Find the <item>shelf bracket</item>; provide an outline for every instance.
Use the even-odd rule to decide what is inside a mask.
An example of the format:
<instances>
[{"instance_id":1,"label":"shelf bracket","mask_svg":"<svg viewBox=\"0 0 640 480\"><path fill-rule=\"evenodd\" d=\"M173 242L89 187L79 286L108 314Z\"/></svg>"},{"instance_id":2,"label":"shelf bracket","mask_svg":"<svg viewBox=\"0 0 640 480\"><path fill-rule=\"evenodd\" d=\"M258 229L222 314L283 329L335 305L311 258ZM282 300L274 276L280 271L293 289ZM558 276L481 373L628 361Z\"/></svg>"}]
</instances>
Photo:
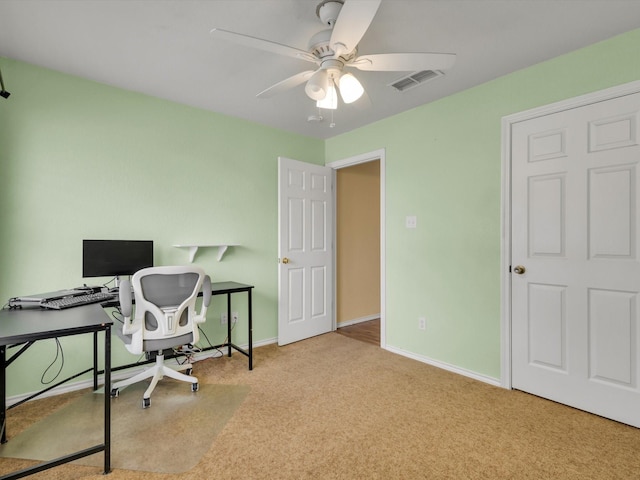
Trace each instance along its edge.
<instances>
[{"instance_id":1,"label":"shelf bracket","mask_svg":"<svg viewBox=\"0 0 640 480\"><path fill-rule=\"evenodd\" d=\"M220 262L224 254L227 250L228 249L228 245L219 245L218 248L217 261Z\"/></svg>"},{"instance_id":2,"label":"shelf bracket","mask_svg":"<svg viewBox=\"0 0 640 480\"><path fill-rule=\"evenodd\" d=\"M193 263L194 259L199 247L194 245L189 247L189 262L192 263Z\"/></svg>"}]
</instances>

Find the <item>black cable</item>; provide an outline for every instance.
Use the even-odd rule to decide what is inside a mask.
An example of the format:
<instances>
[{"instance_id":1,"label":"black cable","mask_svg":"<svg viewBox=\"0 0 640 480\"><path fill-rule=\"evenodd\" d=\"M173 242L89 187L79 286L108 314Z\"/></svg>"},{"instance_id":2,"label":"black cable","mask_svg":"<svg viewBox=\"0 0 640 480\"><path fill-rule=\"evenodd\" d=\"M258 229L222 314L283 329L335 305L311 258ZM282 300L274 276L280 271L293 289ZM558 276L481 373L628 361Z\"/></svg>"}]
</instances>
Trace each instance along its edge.
<instances>
[{"instance_id":1,"label":"black cable","mask_svg":"<svg viewBox=\"0 0 640 480\"><path fill-rule=\"evenodd\" d=\"M230 332L233 332L238 322L234 321L233 320ZM231 338L232 337L229 336L225 337L225 341L223 342L224 344L231 343Z\"/></svg>"},{"instance_id":2,"label":"black cable","mask_svg":"<svg viewBox=\"0 0 640 480\"><path fill-rule=\"evenodd\" d=\"M114 308L116 309L112 311L111 314L112 318L117 321L123 324L124 324L124 316L122 315L120 307L119 306Z\"/></svg>"},{"instance_id":3,"label":"black cable","mask_svg":"<svg viewBox=\"0 0 640 480\"><path fill-rule=\"evenodd\" d=\"M198 328L200 332L205 338L210 348L216 350L222 357L224 354L218 347L214 347L212 343L206 334L199 325Z\"/></svg>"},{"instance_id":4,"label":"black cable","mask_svg":"<svg viewBox=\"0 0 640 480\"><path fill-rule=\"evenodd\" d=\"M211 342L206 334L198 324L198 329L203 336L204 336L207 341L208 345L213 348L213 346Z\"/></svg>"},{"instance_id":5,"label":"black cable","mask_svg":"<svg viewBox=\"0 0 640 480\"><path fill-rule=\"evenodd\" d=\"M55 338L56 346L56 354L54 359L48 367L44 371L42 375L40 380L41 384L46 385L50 384L58 378L64 366L64 352L62 347L58 338ZM61 359L60 367L58 371L52 379L48 381L45 381L45 376L47 373L53 366L57 360L59 356Z\"/></svg>"}]
</instances>

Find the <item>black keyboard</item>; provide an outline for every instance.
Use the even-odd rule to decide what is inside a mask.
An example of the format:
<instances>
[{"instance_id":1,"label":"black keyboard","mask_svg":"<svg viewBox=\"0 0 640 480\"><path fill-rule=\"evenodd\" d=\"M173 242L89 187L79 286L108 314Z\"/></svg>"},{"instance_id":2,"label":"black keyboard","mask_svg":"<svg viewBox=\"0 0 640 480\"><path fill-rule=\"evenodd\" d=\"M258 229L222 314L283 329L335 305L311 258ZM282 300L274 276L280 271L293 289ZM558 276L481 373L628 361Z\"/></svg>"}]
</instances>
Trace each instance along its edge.
<instances>
[{"instance_id":1,"label":"black keyboard","mask_svg":"<svg viewBox=\"0 0 640 480\"><path fill-rule=\"evenodd\" d=\"M48 300L41 302L40 306L44 308L57 310L107 301L115 299L113 293L99 292L96 293L91 293L72 296Z\"/></svg>"}]
</instances>

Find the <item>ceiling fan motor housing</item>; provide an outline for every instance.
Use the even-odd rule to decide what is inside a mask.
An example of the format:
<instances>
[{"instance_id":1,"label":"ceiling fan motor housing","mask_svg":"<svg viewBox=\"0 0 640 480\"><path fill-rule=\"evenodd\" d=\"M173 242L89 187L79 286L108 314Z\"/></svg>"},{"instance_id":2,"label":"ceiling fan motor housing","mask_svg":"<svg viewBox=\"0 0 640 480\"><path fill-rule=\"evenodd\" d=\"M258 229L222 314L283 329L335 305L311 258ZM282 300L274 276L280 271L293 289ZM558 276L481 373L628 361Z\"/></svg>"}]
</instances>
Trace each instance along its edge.
<instances>
[{"instance_id":1,"label":"ceiling fan motor housing","mask_svg":"<svg viewBox=\"0 0 640 480\"><path fill-rule=\"evenodd\" d=\"M327 29L319 32L312 36L309 42L309 52L322 61L328 58L335 58L335 52L330 45L330 41L332 32L332 29ZM342 62L347 63L357 55L357 48L347 54L343 54L339 57Z\"/></svg>"},{"instance_id":2,"label":"ceiling fan motor housing","mask_svg":"<svg viewBox=\"0 0 640 480\"><path fill-rule=\"evenodd\" d=\"M331 27L333 27L337 19L344 2L341 0L322 0L318 5L316 9L316 14L322 23Z\"/></svg>"}]
</instances>

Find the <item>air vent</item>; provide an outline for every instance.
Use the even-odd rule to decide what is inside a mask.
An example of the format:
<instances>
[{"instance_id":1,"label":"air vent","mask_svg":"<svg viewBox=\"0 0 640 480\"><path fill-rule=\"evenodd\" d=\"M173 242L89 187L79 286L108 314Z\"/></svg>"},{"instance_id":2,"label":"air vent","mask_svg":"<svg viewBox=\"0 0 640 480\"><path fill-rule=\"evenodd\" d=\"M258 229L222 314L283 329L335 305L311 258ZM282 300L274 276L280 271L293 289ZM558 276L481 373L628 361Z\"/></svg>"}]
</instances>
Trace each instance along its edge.
<instances>
[{"instance_id":1,"label":"air vent","mask_svg":"<svg viewBox=\"0 0 640 480\"><path fill-rule=\"evenodd\" d=\"M403 77L388 85L399 91L403 92L410 89L444 75L443 71L435 70L425 70L412 73L409 76Z\"/></svg>"}]
</instances>

